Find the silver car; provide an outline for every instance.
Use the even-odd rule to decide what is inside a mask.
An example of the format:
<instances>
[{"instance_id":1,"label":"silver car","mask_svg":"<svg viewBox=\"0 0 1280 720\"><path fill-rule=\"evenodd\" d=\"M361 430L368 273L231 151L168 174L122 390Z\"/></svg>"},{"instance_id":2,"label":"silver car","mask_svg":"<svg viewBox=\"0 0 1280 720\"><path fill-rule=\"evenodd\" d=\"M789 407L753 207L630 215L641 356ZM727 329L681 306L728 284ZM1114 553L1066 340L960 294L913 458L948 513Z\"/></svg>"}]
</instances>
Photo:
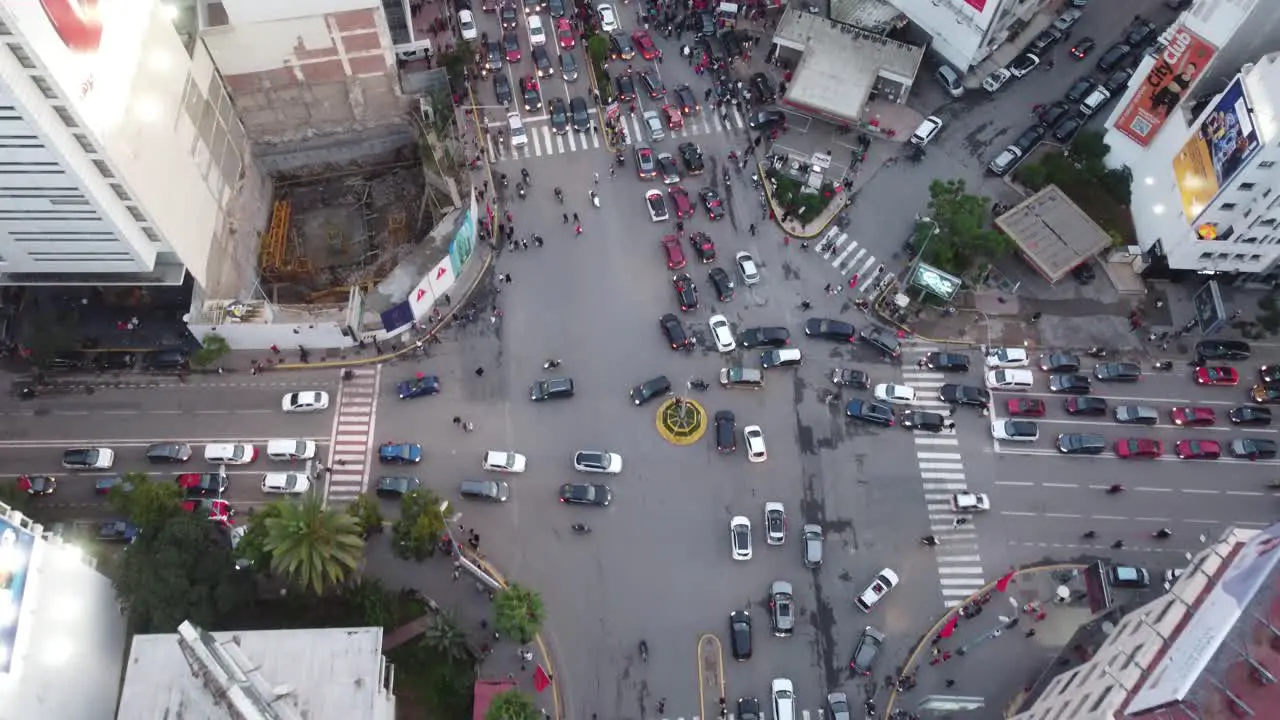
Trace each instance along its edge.
<instances>
[{"instance_id":1,"label":"silver car","mask_svg":"<svg viewBox=\"0 0 1280 720\"><path fill-rule=\"evenodd\" d=\"M828 711L832 720L851 720L851 712L849 702L846 694L842 692L831 692L827 697Z\"/></svg>"},{"instance_id":2,"label":"silver car","mask_svg":"<svg viewBox=\"0 0 1280 720\"><path fill-rule=\"evenodd\" d=\"M793 589L790 583L780 580L772 583L770 597L771 624L775 635L782 637L792 635L795 626Z\"/></svg>"},{"instance_id":3,"label":"silver car","mask_svg":"<svg viewBox=\"0 0 1280 720\"><path fill-rule=\"evenodd\" d=\"M822 564L823 546L823 531L820 525L814 524L805 524L802 530L802 547L804 564L808 568L817 568Z\"/></svg>"},{"instance_id":4,"label":"silver car","mask_svg":"<svg viewBox=\"0 0 1280 720\"><path fill-rule=\"evenodd\" d=\"M646 129L647 135L652 142L660 141L665 139L665 128L661 119L656 111L647 111L642 114L643 123Z\"/></svg>"}]
</instances>

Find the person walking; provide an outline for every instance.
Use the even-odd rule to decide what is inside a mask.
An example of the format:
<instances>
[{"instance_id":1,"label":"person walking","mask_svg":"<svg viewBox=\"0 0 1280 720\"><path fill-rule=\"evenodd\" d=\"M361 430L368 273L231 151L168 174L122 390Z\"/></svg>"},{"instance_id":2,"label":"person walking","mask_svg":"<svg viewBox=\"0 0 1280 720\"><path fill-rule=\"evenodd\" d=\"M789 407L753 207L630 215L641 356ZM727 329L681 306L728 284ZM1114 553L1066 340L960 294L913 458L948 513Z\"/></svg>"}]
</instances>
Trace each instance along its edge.
<instances>
[{"instance_id":1,"label":"person walking","mask_svg":"<svg viewBox=\"0 0 1280 720\"><path fill-rule=\"evenodd\" d=\"M756 225L754 224L750 224L749 227L749 231L750 235L754 237L756 234Z\"/></svg>"},{"instance_id":2,"label":"person walking","mask_svg":"<svg viewBox=\"0 0 1280 720\"><path fill-rule=\"evenodd\" d=\"M574 212L572 216L572 218L575 223L579 223L580 219L578 213Z\"/></svg>"},{"instance_id":3,"label":"person walking","mask_svg":"<svg viewBox=\"0 0 1280 720\"><path fill-rule=\"evenodd\" d=\"M812 305L810 301L806 299L800 303L800 309L807 311L811 309Z\"/></svg>"},{"instance_id":4,"label":"person walking","mask_svg":"<svg viewBox=\"0 0 1280 720\"><path fill-rule=\"evenodd\" d=\"M481 366L476 368L474 372L477 377L482 377L484 374L484 368Z\"/></svg>"},{"instance_id":5,"label":"person walking","mask_svg":"<svg viewBox=\"0 0 1280 720\"><path fill-rule=\"evenodd\" d=\"M1036 635L1036 628L1030 628L1024 633L1024 637L1030 638Z\"/></svg>"},{"instance_id":6,"label":"person walking","mask_svg":"<svg viewBox=\"0 0 1280 720\"><path fill-rule=\"evenodd\" d=\"M580 223L576 225L575 230L575 236L579 236L583 233L583 229L581 224Z\"/></svg>"},{"instance_id":7,"label":"person walking","mask_svg":"<svg viewBox=\"0 0 1280 720\"><path fill-rule=\"evenodd\" d=\"M946 688L950 688L954 686L956 681L953 679L947 679L945 682L945 686Z\"/></svg>"},{"instance_id":8,"label":"person walking","mask_svg":"<svg viewBox=\"0 0 1280 720\"><path fill-rule=\"evenodd\" d=\"M598 172L594 172L596 173L593 173L593 180L595 185L599 184L600 177Z\"/></svg>"},{"instance_id":9,"label":"person walking","mask_svg":"<svg viewBox=\"0 0 1280 720\"><path fill-rule=\"evenodd\" d=\"M568 224L569 221L569 217L567 213L562 213L562 220L563 224Z\"/></svg>"}]
</instances>

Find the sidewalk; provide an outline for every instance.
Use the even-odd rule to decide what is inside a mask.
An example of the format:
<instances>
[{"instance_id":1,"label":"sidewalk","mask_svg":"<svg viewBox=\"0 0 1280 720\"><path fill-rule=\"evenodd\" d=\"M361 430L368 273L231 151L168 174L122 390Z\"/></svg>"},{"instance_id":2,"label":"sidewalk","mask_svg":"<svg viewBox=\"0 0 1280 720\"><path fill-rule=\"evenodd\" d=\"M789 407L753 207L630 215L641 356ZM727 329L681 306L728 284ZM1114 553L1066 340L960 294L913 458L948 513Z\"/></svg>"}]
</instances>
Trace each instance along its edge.
<instances>
[{"instance_id":1,"label":"sidewalk","mask_svg":"<svg viewBox=\"0 0 1280 720\"><path fill-rule=\"evenodd\" d=\"M1042 673L1093 616L1087 597L1084 565L1066 564L1024 569L1013 573L1003 593L1000 580L991 583L943 616L928 630L895 674L883 677L884 686L893 686L884 715L892 716L895 705L923 716L948 709L946 703L955 702L971 708L984 707L983 717L1000 717L1007 706L1036 685ZM1064 601L1057 595L1064 594L1070 599Z\"/></svg>"}]
</instances>

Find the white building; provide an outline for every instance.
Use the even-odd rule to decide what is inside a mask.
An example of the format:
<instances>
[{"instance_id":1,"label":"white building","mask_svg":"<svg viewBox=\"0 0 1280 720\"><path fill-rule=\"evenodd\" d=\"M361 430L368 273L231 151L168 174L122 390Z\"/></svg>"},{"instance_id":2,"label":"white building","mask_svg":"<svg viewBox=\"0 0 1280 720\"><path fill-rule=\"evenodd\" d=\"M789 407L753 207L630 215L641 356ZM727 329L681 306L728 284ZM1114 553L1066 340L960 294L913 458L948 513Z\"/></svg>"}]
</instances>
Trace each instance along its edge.
<instances>
[{"instance_id":1,"label":"white building","mask_svg":"<svg viewBox=\"0 0 1280 720\"><path fill-rule=\"evenodd\" d=\"M0 175L0 285L178 285L188 271L200 286L221 288L217 294L234 295L254 284L258 225L237 233L234 206L244 185L262 188L247 156L247 138L205 46L179 35L170 6L157 0L100 0L94 4L0 0L0 147L5 159Z\"/></svg>"},{"instance_id":2,"label":"white building","mask_svg":"<svg viewBox=\"0 0 1280 720\"><path fill-rule=\"evenodd\" d=\"M892 0L892 4L904 13L916 25L932 36L931 49L964 74L986 58L997 48L1012 36L1014 32L1049 4L1049 0Z\"/></svg>"},{"instance_id":3,"label":"white building","mask_svg":"<svg viewBox=\"0 0 1280 720\"><path fill-rule=\"evenodd\" d=\"M1181 16L1162 38L1166 44L1136 67L1135 78L1107 121L1108 165L1129 167L1133 175L1132 215L1142 259L1157 273L1178 271L1228 275L1239 282L1274 283L1280 260L1280 212L1271 187L1280 181L1280 149L1274 145L1280 130L1280 69L1275 38L1280 31L1280 3L1262 3L1252 0L1218 4L1202 0Z\"/></svg>"},{"instance_id":4,"label":"white building","mask_svg":"<svg viewBox=\"0 0 1280 720\"><path fill-rule=\"evenodd\" d=\"M1111 720L1115 718L1272 718L1277 717L1276 672L1280 634L1275 621L1276 602L1280 601L1280 524L1264 530L1230 530L1214 545L1198 554L1165 594L1115 620L1098 620L1108 637L1087 661L1058 672L1013 720Z\"/></svg>"}]
</instances>

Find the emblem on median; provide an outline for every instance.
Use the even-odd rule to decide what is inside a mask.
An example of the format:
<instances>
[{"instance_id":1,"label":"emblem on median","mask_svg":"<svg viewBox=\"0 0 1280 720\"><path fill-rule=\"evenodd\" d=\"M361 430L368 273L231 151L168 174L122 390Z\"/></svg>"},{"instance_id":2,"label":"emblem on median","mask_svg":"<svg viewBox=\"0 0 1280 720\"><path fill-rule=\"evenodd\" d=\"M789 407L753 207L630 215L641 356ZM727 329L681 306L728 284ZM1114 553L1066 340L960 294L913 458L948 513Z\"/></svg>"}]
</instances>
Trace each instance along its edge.
<instances>
[{"instance_id":1,"label":"emblem on median","mask_svg":"<svg viewBox=\"0 0 1280 720\"><path fill-rule=\"evenodd\" d=\"M658 409L656 424L659 434L670 443L678 445L690 445L700 440L706 429L706 411L700 404L688 398L674 397L662 403Z\"/></svg>"}]
</instances>

